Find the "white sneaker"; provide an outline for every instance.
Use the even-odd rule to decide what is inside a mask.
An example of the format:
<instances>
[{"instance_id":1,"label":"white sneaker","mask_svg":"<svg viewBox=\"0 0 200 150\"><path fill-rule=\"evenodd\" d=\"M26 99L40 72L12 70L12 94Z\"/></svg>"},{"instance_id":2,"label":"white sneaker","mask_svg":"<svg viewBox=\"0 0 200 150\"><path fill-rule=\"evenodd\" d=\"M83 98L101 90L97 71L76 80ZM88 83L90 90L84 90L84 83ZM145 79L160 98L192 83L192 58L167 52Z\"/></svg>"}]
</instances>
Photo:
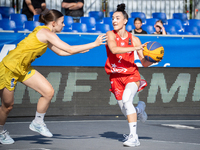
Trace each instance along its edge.
<instances>
[{"instance_id":1,"label":"white sneaker","mask_svg":"<svg viewBox=\"0 0 200 150\"><path fill-rule=\"evenodd\" d=\"M124 146L133 147L141 145L140 144L139 139L138 141L138 137L137 133L134 137L131 133L131 135L129 135L127 140L123 143Z\"/></svg>"},{"instance_id":2,"label":"white sneaker","mask_svg":"<svg viewBox=\"0 0 200 150\"><path fill-rule=\"evenodd\" d=\"M147 119L148 117L145 111L145 107L146 107L145 103L143 101L139 101L137 106L141 112L142 113L138 113L138 118L143 124Z\"/></svg>"},{"instance_id":3,"label":"white sneaker","mask_svg":"<svg viewBox=\"0 0 200 150\"><path fill-rule=\"evenodd\" d=\"M47 127L45 123L37 123L33 120L29 126L29 129L33 131L37 132L44 136L48 137L52 137L53 135L52 134Z\"/></svg>"},{"instance_id":4,"label":"white sneaker","mask_svg":"<svg viewBox=\"0 0 200 150\"><path fill-rule=\"evenodd\" d=\"M122 141L124 142L128 140L129 136L130 135L123 134L124 139Z\"/></svg>"},{"instance_id":5,"label":"white sneaker","mask_svg":"<svg viewBox=\"0 0 200 150\"><path fill-rule=\"evenodd\" d=\"M5 144L13 144L14 142L14 140L9 136L9 132L6 130L5 130L1 133L0 134L0 143Z\"/></svg>"}]
</instances>

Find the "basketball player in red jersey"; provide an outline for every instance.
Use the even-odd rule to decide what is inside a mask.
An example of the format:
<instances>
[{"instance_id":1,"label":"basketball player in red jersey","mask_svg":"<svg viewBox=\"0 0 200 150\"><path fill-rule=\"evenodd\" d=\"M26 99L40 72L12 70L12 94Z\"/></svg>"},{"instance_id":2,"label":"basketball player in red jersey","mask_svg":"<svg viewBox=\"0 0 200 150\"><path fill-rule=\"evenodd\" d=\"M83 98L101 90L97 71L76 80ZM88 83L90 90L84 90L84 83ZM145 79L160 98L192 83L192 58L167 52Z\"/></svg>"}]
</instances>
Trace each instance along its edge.
<instances>
[{"instance_id":1,"label":"basketball player in red jersey","mask_svg":"<svg viewBox=\"0 0 200 150\"><path fill-rule=\"evenodd\" d=\"M147 85L146 81L141 79L138 68L134 62L134 51L137 51L138 56L143 66L147 67L153 63L146 60L143 55L143 48L146 44L141 44L141 41L130 33L126 31L125 27L128 20L128 16L125 10L125 4L119 4L117 8L112 17L112 22L114 29L113 31L109 31L105 34L107 34L107 43L106 47L107 53L107 60L105 65L105 69L106 73L110 75L111 91L115 96L117 100L122 112L127 118L129 125L130 130L130 134L125 139L124 146L139 146L140 144L138 137L136 133L137 121L137 115L140 121L145 122L147 118L147 115L145 111L146 104L140 100L136 109L133 105L133 99L137 92L143 89Z\"/></svg>"}]
</instances>

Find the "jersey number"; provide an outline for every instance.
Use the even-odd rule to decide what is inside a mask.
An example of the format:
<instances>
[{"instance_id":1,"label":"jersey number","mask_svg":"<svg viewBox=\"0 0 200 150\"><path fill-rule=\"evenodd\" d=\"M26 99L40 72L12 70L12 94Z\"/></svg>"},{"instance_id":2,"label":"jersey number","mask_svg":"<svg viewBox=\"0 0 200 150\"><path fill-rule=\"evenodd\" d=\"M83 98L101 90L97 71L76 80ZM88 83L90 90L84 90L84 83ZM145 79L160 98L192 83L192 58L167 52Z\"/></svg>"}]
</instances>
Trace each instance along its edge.
<instances>
[{"instance_id":1,"label":"jersey number","mask_svg":"<svg viewBox=\"0 0 200 150\"><path fill-rule=\"evenodd\" d=\"M122 57L123 56L119 56L119 60L118 63L121 63Z\"/></svg>"}]
</instances>

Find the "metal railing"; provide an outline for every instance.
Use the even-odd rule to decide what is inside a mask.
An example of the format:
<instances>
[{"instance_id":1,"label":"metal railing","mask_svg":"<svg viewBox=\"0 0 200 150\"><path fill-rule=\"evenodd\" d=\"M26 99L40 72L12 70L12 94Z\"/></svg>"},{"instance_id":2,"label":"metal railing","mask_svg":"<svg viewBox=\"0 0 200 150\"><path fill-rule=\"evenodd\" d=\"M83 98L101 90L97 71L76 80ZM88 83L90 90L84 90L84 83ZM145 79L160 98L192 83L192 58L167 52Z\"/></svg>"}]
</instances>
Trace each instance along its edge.
<instances>
[{"instance_id":1,"label":"metal railing","mask_svg":"<svg viewBox=\"0 0 200 150\"><path fill-rule=\"evenodd\" d=\"M126 5L126 10L129 15L129 17L131 12L143 12L145 13L147 18L151 18L153 12L162 12L166 13L168 19L172 18L173 13L177 13L178 12L183 13L187 13L189 19L193 18L200 19L200 14L198 10L200 11L200 0L85 0L84 7L84 16L88 16L89 11L105 11L105 16L109 16L109 12L115 11L117 7L117 5L121 3L125 3ZM19 13L22 7L23 0L0 0L0 6L4 6L15 7L16 14L17 13ZM52 9L56 9L62 11L61 6L62 0L46 0L46 2L47 8Z\"/></svg>"},{"instance_id":2,"label":"metal railing","mask_svg":"<svg viewBox=\"0 0 200 150\"><path fill-rule=\"evenodd\" d=\"M173 13L178 12L184 12L184 10L185 0L149 0L110 0L109 3L109 5L115 4L113 8L110 8L112 12L113 11L116 9L117 4L122 2L126 4L127 9L127 13L129 14L132 12L143 12L145 13L147 18L151 18L152 17L152 13L157 12L161 12L166 13L167 17L168 18L172 18Z\"/></svg>"}]
</instances>

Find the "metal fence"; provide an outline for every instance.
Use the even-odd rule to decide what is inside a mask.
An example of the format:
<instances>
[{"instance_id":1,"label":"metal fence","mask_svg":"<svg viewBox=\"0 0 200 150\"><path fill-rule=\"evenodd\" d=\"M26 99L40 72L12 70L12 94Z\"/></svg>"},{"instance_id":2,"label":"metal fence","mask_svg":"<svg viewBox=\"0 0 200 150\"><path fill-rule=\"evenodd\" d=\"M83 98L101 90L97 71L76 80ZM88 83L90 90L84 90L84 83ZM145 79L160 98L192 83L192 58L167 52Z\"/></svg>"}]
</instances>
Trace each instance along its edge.
<instances>
[{"instance_id":1,"label":"metal fence","mask_svg":"<svg viewBox=\"0 0 200 150\"><path fill-rule=\"evenodd\" d=\"M184 12L184 8L185 2L184 0L148 0L110 0L109 2L109 6L112 6L112 3L114 7L110 7L108 8L112 10L110 11L114 11L116 8L117 4L118 4L122 2L126 4L127 12L129 14L132 12L143 12L145 13L147 18L151 18L152 17L152 13L157 12L165 12L167 16L167 18L171 18L173 13L178 12Z\"/></svg>"},{"instance_id":2,"label":"metal fence","mask_svg":"<svg viewBox=\"0 0 200 150\"><path fill-rule=\"evenodd\" d=\"M193 18L200 19L200 14L198 10L200 11L200 0L85 0L84 9L84 16L88 16L89 11L105 11L105 16L109 16L109 12L115 11L118 4L123 3L127 4L126 5L126 10L129 15L129 17L131 12L143 12L145 13L147 18L151 18L153 12L162 12L166 13L168 19L172 18L173 13L177 13L178 12L182 13L186 13L188 14L188 18ZM23 0L0 0L0 6L6 6L15 7L15 11L19 13L22 7ZM62 11L63 11L61 8L61 4L62 0L46 0L47 8L52 9L56 9Z\"/></svg>"}]
</instances>

